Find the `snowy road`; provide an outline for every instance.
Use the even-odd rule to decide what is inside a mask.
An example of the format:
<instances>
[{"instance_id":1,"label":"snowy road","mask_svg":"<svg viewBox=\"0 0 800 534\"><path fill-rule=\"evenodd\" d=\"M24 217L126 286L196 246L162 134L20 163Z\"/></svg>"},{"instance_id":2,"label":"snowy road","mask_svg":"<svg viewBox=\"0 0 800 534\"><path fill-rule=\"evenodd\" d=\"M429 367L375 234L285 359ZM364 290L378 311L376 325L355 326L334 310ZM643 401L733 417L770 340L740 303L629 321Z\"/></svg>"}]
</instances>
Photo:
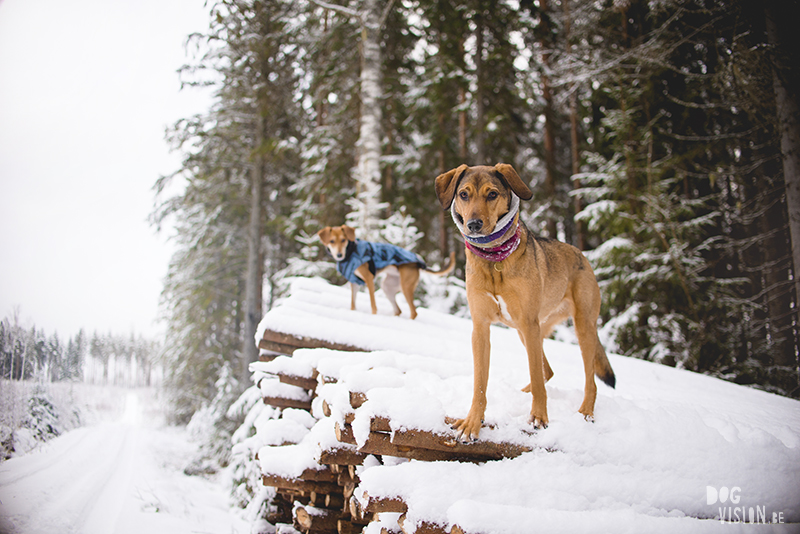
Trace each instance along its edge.
<instances>
[{"instance_id":1,"label":"snowy road","mask_svg":"<svg viewBox=\"0 0 800 534\"><path fill-rule=\"evenodd\" d=\"M147 391L127 392L124 414L119 420L76 429L46 444L39 450L0 464L0 534L81 533L89 534L166 533L245 533L250 528L230 511L226 492L222 486L202 478L185 476L181 470L197 446L188 441L184 430L160 425L160 416Z\"/></svg>"}]
</instances>

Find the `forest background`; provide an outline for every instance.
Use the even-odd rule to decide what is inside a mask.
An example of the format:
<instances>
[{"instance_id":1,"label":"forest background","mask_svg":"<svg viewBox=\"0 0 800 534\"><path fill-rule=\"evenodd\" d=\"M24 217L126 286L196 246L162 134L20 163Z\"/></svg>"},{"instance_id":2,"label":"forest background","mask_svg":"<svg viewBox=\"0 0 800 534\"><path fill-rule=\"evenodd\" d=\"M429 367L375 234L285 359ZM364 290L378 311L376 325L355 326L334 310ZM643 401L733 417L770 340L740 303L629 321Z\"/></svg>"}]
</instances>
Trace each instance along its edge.
<instances>
[{"instance_id":1,"label":"forest background","mask_svg":"<svg viewBox=\"0 0 800 534\"><path fill-rule=\"evenodd\" d=\"M249 384L248 363L258 358L253 336L260 317L281 295L284 280L294 275L317 275L343 283L315 237L321 227L349 222L362 238L391 242L416 251L431 264L442 263L452 249L460 255L457 276L463 279L463 247L433 193L433 178L460 164L511 163L536 194L523 208L522 219L535 234L567 241L582 249L593 264L604 296L601 320L609 351L701 372L797 398L800 384L796 265L799 261L800 214L798 106L800 35L791 28L799 9L797 1L699 0L469 0L354 0L350 1L210 0L209 29L188 39L192 59L180 72L182 83L214 88L214 103L207 112L178 121L168 132L169 143L184 156L180 170L157 181L153 225L175 228L175 249L161 298L167 336L154 352L170 395L173 422L187 423L197 411L215 406L210 422L228 439L238 423L225 420L228 408ZM455 281L447 288L422 285L418 297L425 303L446 300L454 313L467 313L462 286ZM4 343L3 378L13 365L19 345ZM17 331L7 318L3 339Z\"/></svg>"}]
</instances>

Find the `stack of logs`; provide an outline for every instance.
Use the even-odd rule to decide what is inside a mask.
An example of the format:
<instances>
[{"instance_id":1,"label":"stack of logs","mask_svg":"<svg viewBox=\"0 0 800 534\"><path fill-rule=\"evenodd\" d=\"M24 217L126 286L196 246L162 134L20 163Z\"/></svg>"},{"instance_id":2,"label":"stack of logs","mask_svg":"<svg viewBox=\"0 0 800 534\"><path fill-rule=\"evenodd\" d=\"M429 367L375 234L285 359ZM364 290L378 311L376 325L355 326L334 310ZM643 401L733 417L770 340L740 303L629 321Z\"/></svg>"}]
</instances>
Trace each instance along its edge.
<instances>
[{"instance_id":1,"label":"stack of logs","mask_svg":"<svg viewBox=\"0 0 800 534\"><path fill-rule=\"evenodd\" d=\"M370 522L379 520L378 514L391 513L400 514L394 531L391 527L383 527L382 532L415 532L419 534L457 534L464 532L456 526L448 529L436 524L417 524L407 529L403 526L404 515L408 510L408 504L399 498L372 498L368 495L360 495L361 499L353 498L359 482L358 469L369 455L374 455L380 461L387 456L424 461L453 461L480 462L515 457L531 449L515 444L484 441L465 443L456 440L454 434L444 435L424 431L399 428L386 418L374 417L370 420L370 432L365 442L359 448L351 425L355 418L355 412L367 399L366 393L350 391L349 406L331 406L322 401L322 414L329 418L334 411L345 414L343 422L337 422L333 428L339 445L323 448L318 459L321 469L306 469L298 478L290 478L274 473L263 473L263 485L275 487L278 495L274 502L277 509L268 519L272 524L290 523L303 533L329 533L348 534L362 531ZM300 402L294 399L263 396L264 403L280 408L298 408L311 411L312 402L318 385L333 382L333 378L321 376L315 368L310 376L299 376L285 372L274 372L282 383L308 390L312 401ZM289 354L300 347L317 348L322 347L353 351L355 347L332 346L318 340L285 335L266 330L262 344L262 361L269 361L275 358L278 351Z\"/></svg>"},{"instance_id":2,"label":"stack of logs","mask_svg":"<svg viewBox=\"0 0 800 534\"><path fill-rule=\"evenodd\" d=\"M266 519L274 525L289 523L303 533L332 533L347 534L359 532L370 522L365 518L355 518L351 515L349 504L358 482L356 467L363 464L366 454L354 452L349 446L322 450L319 463L326 466L322 469L306 469L297 479L266 472L262 476L263 485L276 488L275 511ZM347 345L326 342L316 339L279 333L267 329L259 343L260 361L269 362L281 355L291 355L297 348L327 348L346 351L362 351L363 349ZM283 372L276 374L281 383L301 388L309 393L310 401L300 401L294 398L271 396L263 396L264 403L280 409L291 408L302 409L310 412L319 381L317 373L315 369L309 377Z\"/></svg>"}]
</instances>

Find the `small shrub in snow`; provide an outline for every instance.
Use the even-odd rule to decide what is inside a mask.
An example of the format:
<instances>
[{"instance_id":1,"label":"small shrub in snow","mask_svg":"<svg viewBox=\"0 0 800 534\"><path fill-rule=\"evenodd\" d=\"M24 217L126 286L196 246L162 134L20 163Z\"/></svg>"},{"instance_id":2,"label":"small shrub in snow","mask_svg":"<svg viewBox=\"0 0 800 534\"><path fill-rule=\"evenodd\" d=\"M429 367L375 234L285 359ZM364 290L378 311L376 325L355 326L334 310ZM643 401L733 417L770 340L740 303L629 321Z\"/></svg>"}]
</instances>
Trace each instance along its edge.
<instances>
[{"instance_id":1,"label":"small shrub in snow","mask_svg":"<svg viewBox=\"0 0 800 534\"><path fill-rule=\"evenodd\" d=\"M6 425L0 423L0 460L5 460L10 458L14 451L13 430Z\"/></svg>"},{"instance_id":2,"label":"small shrub in snow","mask_svg":"<svg viewBox=\"0 0 800 534\"><path fill-rule=\"evenodd\" d=\"M230 460L231 435L241 424L241 419L229 419L229 409L238 396L239 387L238 382L230 370L230 366L226 363L222 368L219 379L215 383L217 394L210 404L203 407L194 414L187 428L193 438L201 443L199 453L184 470L185 474L192 475L212 474L227 466Z\"/></svg>"},{"instance_id":3,"label":"small shrub in snow","mask_svg":"<svg viewBox=\"0 0 800 534\"><path fill-rule=\"evenodd\" d=\"M264 444L266 436L258 430L268 421L275 421L282 415L282 411L266 405L262 402L260 389L256 386L250 386L230 408L228 416L238 415L244 422L233 434L230 466L232 487L231 491L234 502L238 507L243 508L246 517L253 527L253 533L273 532L275 528L266 521L267 514L274 508L273 501L275 494L274 488L264 486L261 482L261 472L258 462L254 461L255 454Z\"/></svg>"},{"instance_id":4,"label":"small shrub in snow","mask_svg":"<svg viewBox=\"0 0 800 534\"><path fill-rule=\"evenodd\" d=\"M28 412L23 423L23 427L30 429L34 438L39 441L43 442L58 436L64 431L57 408L43 389L37 388L28 401Z\"/></svg>"},{"instance_id":5,"label":"small shrub in snow","mask_svg":"<svg viewBox=\"0 0 800 534\"><path fill-rule=\"evenodd\" d=\"M259 388L251 385L229 409L229 414L243 417L244 422L233 434L230 466L232 482L232 494L235 504L241 508L248 508L254 500L262 486L260 473L257 466L257 462L252 461L260 443L256 437L255 420L263 416L270 418L274 416L275 410L261 402L261 394ZM257 503L256 508L261 507Z\"/></svg>"}]
</instances>

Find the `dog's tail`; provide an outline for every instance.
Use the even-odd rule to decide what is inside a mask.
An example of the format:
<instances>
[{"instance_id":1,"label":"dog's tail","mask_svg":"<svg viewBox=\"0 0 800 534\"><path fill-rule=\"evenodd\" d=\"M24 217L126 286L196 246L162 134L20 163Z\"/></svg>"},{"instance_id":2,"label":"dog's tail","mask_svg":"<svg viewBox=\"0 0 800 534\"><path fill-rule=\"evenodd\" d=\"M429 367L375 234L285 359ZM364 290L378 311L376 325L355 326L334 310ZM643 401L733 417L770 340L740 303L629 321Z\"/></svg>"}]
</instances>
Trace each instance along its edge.
<instances>
[{"instance_id":1,"label":"dog's tail","mask_svg":"<svg viewBox=\"0 0 800 534\"><path fill-rule=\"evenodd\" d=\"M615 375L602 345L598 339L596 347L594 366L596 376L602 380L606 384L612 388L615 388L616 380Z\"/></svg>"},{"instance_id":2,"label":"dog's tail","mask_svg":"<svg viewBox=\"0 0 800 534\"><path fill-rule=\"evenodd\" d=\"M426 273L438 276L442 276L446 275L450 273L454 270L455 266L455 259L456 253L454 251L450 253L448 265L442 269L437 271L430 270L426 268L424 270Z\"/></svg>"}]
</instances>

